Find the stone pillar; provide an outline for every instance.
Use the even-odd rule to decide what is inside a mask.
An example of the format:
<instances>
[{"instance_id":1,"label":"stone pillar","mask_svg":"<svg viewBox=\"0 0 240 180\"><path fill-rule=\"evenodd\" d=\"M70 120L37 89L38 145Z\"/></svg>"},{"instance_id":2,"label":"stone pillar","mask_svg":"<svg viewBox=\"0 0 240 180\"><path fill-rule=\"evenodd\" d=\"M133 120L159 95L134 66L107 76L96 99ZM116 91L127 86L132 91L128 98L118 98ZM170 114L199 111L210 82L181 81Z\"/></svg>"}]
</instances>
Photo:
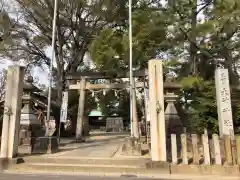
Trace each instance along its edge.
<instances>
[{"instance_id":1,"label":"stone pillar","mask_svg":"<svg viewBox=\"0 0 240 180\"><path fill-rule=\"evenodd\" d=\"M165 124L164 107L164 103L163 82L163 74L162 61L158 60L151 60L150 59L148 68L149 72L149 106L150 116L151 138L151 152L152 160L155 161L165 161L167 160L166 155L166 135Z\"/></svg>"},{"instance_id":2,"label":"stone pillar","mask_svg":"<svg viewBox=\"0 0 240 180\"><path fill-rule=\"evenodd\" d=\"M19 66L10 66L7 73L6 92L4 110L3 125L2 129L1 146L1 158L6 159L10 159L16 157L18 150L19 130L20 122L20 118L22 102L23 79L24 75L24 68Z\"/></svg>"},{"instance_id":3,"label":"stone pillar","mask_svg":"<svg viewBox=\"0 0 240 180\"><path fill-rule=\"evenodd\" d=\"M220 137L222 137L225 135L231 135L231 132L234 132L232 116L231 97L229 85L228 69L216 69L215 74L216 94L217 105L218 113L218 117L219 127Z\"/></svg>"},{"instance_id":4,"label":"stone pillar","mask_svg":"<svg viewBox=\"0 0 240 180\"><path fill-rule=\"evenodd\" d=\"M83 133L84 117L85 98L85 90L86 82L85 78L82 78L80 82L80 86L81 88L79 93L79 97L78 112L77 120L76 135L76 141L80 141L84 140L82 138Z\"/></svg>"}]
</instances>

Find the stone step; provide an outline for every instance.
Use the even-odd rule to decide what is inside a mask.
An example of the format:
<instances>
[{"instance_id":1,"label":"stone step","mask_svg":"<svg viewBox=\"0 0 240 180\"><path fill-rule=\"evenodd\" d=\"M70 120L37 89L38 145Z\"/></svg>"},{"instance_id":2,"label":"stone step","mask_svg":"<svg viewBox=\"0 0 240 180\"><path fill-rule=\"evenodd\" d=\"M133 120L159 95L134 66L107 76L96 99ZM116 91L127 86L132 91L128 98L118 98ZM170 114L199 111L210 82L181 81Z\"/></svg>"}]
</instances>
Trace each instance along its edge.
<instances>
[{"instance_id":1,"label":"stone step","mask_svg":"<svg viewBox=\"0 0 240 180\"><path fill-rule=\"evenodd\" d=\"M41 156L43 157L25 157L23 158L23 162L27 164L36 163L41 163L56 164L60 165L64 164L81 165L92 165L111 166L130 166L140 168L145 168L147 163L148 162L152 159L146 158L140 158L142 159L136 158L121 159L113 158L86 158L66 157L47 157Z\"/></svg>"},{"instance_id":2,"label":"stone step","mask_svg":"<svg viewBox=\"0 0 240 180\"><path fill-rule=\"evenodd\" d=\"M66 164L46 163L24 163L22 164L18 164L12 165L8 167L8 171L21 172L69 172L67 173L72 172L97 173L97 172L104 173L142 173L147 171L147 168L142 168L134 166L121 165L102 165L78 164L72 165L74 164Z\"/></svg>"}]
</instances>

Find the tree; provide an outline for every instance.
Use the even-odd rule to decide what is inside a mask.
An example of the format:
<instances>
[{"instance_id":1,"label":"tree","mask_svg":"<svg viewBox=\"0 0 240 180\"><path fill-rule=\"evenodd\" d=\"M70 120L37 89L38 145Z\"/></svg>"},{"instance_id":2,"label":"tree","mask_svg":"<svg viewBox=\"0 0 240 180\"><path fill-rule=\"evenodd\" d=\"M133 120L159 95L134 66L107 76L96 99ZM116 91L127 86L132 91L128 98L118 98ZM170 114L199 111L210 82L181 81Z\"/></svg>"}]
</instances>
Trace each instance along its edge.
<instances>
[{"instance_id":1,"label":"tree","mask_svg":"<svg viewBox=\"0 0 240 180\"><path fill-rule=\"evenodd\" d=\"M6 83L7 71L4 69L3 68L0 72L0 101L3 101L5 97L5 93Z\"/></svg>"},{"instance_id":2,"label":"tree","mask_svg":"<svg viewBox=\"0 0 240 180\"><path fill-rule=\"evenodd\" d=\"M239 18L235 18L239 16L239 2L235 0L228 1L224 0L219 0L215 1L209 0L180 0L180 1L168 3L167 10L169 21L172 22L168 32L169 34L167 41L173 45L166 52L167 56L170 60L167 64L168 68L176 73L177 79L183 84L183 89L181 96L184 101L182 102L186 112L189 116L187 121L191 124L191 128L196 127L195 130L203 130L203 128L209 128L216 132L218 125L215 97L214 78L214 72L217 66L220 66L229 69L230 83L233 87L239 83L238 65L239 45L238 37L239 39ZM233 108L234 122L236 125L239 118L236 114L239 114L239 107L233 103ZM232 99L234 103L238 97L235 96Z\"/></svg>"},{"instance_id":3,"label":"tree","mask_svg":"<svg viewBox=\"0 0 240 180\"><path fill-rule=\"evenodd\" d=\"M183 103L184 110L188 114L188 118L186 122L185 121L185 126L191 131L197 132L202 134L205 127L212 133L218 133L218 116L217 111L216 92L215 85L214 81L205 81L199 77L194 79L193 77L187 77L182 80L183 90L182 94L185 100L188 100ZM231 89L232 111L234 127L239 127L239 115L240 111L239 107L239 90L233 87Z\"/></svg>"},{"instance_id":4,"label":"tree","mask_svg":"<svg viewBox=\"0 0 240 180\"><path fill-rule=\"evenodd\" d=\"M38 77L34 77L34 81L33 84L42 91L46 91L47 89L46 85L44 84L42 84L42 83L39 79Z\"/></svg>"},{"instance_id":5,"label":"tree","mask_svg":"<svg viewBox=\"0 0 240 180\"><path fill-rule=\"evenodd\" d=\"M238 74L236 68L237 62L235 58L238 53L239 41L237 41L239 28L238 25L240 20L237 17L239 13L238 8L240 3L236 0L227 1L225 0L219 0L215 1L209 0L203 0L199 1L195 0L180 0L178 3L172 4L169 9L169 13L173 14L172 21L175 22L171 32L172 32L173 40L181 43L183 49L188 49L187 53L183 53L183 57L187 60L183 67L187 66L182 73L186 73L185 75L193 74L194 75L199 75L205 79L210 80L214 74L214 70L217 65L221 65L229 69L231 83L238 83ZM205 71L207 67L208 71Z\"/></svg>"},{"instance_id":6,"label":"tree","mask_svg":"<svg viewBox=\"0 0 240 180\"><path fill-rule=\"evenodd\" d=\"M125 0L120 2L107 0L93 1L90 3L85 0L73 1L61 0L59 3L59 9L57 15L57 26L55 51L56 65L53 70L56 83L56 88L58 92L58 101L61 102L62 92L64 85L64 78L67 73L77 71L78 67L82 65L84 56L88 50L88 46L96 34L97 36L102 29L112 27L118 27L118 23L122 23L120 14L126 12L122 10L122 4L128 1ZM53 1L47 0L40 1L34 0L16 0L21 16L21 21L17 21L8 14L6 14L11 28L8 29L9 37L4 40L4 44L1 50L1 55L6 58L15 59L17 55L20 60L25 60L29 67L34 66L39 66L50 65L50 59L45 49L49 49L51 44L51 40L53 9Z\"/></svg>"},{"instance_id":7,"label":"tree","mask_svg":"<svg viewBox=\"0 0 240 180\"><path fill-rule=\"evenodd\" d=\"M160 3L156 4L156 1L146 1L142 1L133 3L133 45L133 59L134 67L139 69L146 67L149 59L154 58L160 53L165 50L166 46L165 42L167 26L168 22L164 12L164 8L162 8ZM128 27L126 24L128 24L128 15L123 17L125 25L121 27L117 28L106 28L100 32L99 36L97 36L91 44L90 49L90 53L93 60L96 64L98 69L105 70L116 70L116 69L124 71L128 68L129 60L129 48Z\"/></svg>"}]
</instances>

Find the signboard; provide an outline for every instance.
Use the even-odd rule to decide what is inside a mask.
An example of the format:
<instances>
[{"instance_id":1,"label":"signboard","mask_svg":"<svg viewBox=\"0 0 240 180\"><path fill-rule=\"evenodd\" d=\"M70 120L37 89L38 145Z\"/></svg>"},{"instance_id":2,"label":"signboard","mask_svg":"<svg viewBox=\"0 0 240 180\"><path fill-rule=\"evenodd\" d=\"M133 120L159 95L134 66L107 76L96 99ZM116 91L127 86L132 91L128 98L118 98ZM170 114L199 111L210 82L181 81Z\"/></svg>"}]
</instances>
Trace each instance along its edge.
<instances>
[{"instance_id":1,"label":"signboard","mask_svg":"<svg viewBox=\"0 0 240 180\"><path fill-rule=\"evenodd\" d=\"M145 105L146 119L147 122L150 122L150 118L149 105L149 90L146 88L144 88L144 97Z\"/></svg>"},{"instance_id":2,"label":"signboard","mask_svg":"<svg viewBox=\"0 0 240 180\"><path fill-rule=\"evenodd\" d=\"M227 135L232 135L230 134L234 132L232 116L231 99L231 95L230 93L229 82L228 69L217 69L215 72L215 77L216 91L216 95L218 114L219 128L220 136Z\"/></svg>"},{"instance_id":3,"label":"signboard","mask_svg":"<svg viewBox=\"0 0 240 180\"><path fill-rule=\"evenodd\" d=\"M62 102L61 111L60 118L60 122L62 122L66 123L67 121L67 117L68 103L68 92L66 91L64 92L63 93Z\"/></svg>"}]
</instances>

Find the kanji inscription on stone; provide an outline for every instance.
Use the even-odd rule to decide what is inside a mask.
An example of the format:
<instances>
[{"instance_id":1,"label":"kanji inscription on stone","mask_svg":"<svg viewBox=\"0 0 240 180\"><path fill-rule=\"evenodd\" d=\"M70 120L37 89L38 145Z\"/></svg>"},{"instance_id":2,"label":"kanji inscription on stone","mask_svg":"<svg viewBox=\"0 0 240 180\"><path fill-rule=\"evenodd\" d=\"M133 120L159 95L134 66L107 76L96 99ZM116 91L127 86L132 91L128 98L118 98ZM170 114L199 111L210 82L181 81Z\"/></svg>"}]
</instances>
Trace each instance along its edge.
<instances>
[{"instance_id":1,"label":"kanji inscription on stone","mask_svg":"<svg viewBox=\"0 0 240 180\"><path fill-rule=\"evenodd\" d=\"M220 136L226 135L230 135L231 132L233 132L233 123L232 116L231 97L229 84L228 69L222 69L218 68L220 69L216 69L215 74L216 95L218 113L218 117L219 127Z\"/></svg>"}]
</instances>

